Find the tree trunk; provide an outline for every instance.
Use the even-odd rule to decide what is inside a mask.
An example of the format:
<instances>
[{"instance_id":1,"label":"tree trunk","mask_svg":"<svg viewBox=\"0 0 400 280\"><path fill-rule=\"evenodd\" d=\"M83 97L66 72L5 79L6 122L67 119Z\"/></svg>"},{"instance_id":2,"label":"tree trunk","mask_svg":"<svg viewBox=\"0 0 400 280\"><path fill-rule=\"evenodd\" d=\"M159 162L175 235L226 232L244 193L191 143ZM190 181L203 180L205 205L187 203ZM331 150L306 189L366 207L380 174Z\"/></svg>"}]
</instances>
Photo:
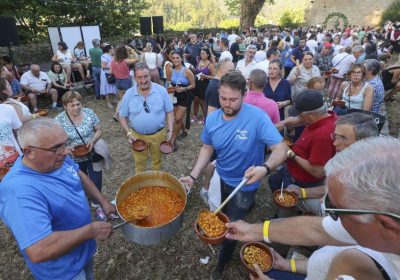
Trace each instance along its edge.
<instances>
[{"instance_id":1,"label":"tree trunk","mask_svg":"<svg viewBox=\"0 0 400 280\"><path fill-rule=\"evenodd\" d=\"M241 0L240 24L241 30L249 30L250 27L254 27L255 21L257 16L261 10L266 0Z\"/></svg>"}]
</instances>

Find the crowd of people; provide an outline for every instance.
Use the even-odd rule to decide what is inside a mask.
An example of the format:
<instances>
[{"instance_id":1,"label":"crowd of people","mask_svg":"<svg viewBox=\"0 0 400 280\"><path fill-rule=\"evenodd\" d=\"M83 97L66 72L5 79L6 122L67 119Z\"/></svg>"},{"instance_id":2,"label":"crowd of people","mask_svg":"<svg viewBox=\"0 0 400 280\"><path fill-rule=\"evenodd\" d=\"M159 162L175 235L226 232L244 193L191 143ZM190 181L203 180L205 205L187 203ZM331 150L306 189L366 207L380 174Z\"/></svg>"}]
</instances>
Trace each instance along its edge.
<instances>
[{"instance_id":1,"label":"crowd of people","mask_svg":"<svg viewBox=\"0 0 400 280\"><path fill-rule=\"evenodd\" d=\"M96 250L95 240L106 240L113 229L107 218L112 219L116 207L101 194L103 170L111 168L110 148L102 138L103 129L96 112L83 106L81 94L76 91L73 75L76 70L84 84L93 79L96 103L105 101L104 110L113 110L110 116L119 124L130 145L140 139L146 143L145 151L132 151L136 174L145 171L150 158L152 170L161 170L160 142L169 141L175 152L190 131L191 124L200 125L202 146L191 172L179 179L188 189L202 180L200 194L206 204L220 204L246 176L247 183L222 210L229 218L227 238L219 249L217 264L210 279L222 279L235 250L237 240L273 242L301 246L318 246L310 258L301 260L287 259L274 250L275 268L265 276L257 266L258 277L253 279L341 279L400 279L400 212L397 201L400 197L398 163L400 143L397 139L379 136L385 118L382 114L382 103L393 101L400 88L400 23L388 22L383 29L353 26L329 29L318 26L298 29L278 28L214 34L188 34L165 40L163 36L129 39L124 45L116 46L94 39L86 57L82 41L71 52L65 42L60 42L48 73L42 72L35 63L21 77L9 57L4 55L0 81L0 217L13 233L28 266L36 279L93 279L93 257ZM254 205L256 194L265 175L271 191L283 188L297 196L299 203L291 210L279 209L273 219L254 225L242 221ZM40 117L38 98L51 98L50 108L58 114L54 119ZM90 153L83 156L70 154L80 145L84 145ZM92 223L86 195L95 209L98 221ZM212 178L219 178L212 184Z\"/></svg>"}]
</instances>

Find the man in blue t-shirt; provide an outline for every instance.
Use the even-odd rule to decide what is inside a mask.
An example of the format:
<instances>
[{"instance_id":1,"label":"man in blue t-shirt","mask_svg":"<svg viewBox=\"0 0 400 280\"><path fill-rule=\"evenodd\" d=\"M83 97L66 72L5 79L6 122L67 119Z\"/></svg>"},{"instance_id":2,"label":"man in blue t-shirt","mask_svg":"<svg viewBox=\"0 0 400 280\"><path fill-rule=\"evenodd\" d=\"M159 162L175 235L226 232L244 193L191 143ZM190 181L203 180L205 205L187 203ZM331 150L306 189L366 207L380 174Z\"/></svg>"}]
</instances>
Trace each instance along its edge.
<instances>
[{"instance_id":1,"label":"man in blue t-shirt","mask_svg":"<svg viewBox=\"0 0 400 280\"><path fill-rule=\"evenodd\" d=\"M287 146L282 142L282 138L270 119L262 110L254 106L243 103L243 96L246 90L246 80L240 72L230 72L221 78L220 82L219 97L221 108L208 116L201 137L203 144L196 163L189 176L179 179L185 184L191 187L209 161L215 150L218 156L216 168L221 179L221 201L225 200L234 189L242 181L244 174L249 179L246 186L241 189L227 204L222 210L232 222L244 218L253 203L256 192L260 185L260 179L286 160ZM236 243L230 239L223 242L219 255L217 266L210 279L221 279L224 268L232 256ZM264 164L264 154L265 146L269 146L273 152Z\"/></svg>"},{"instance_id":2,"label":"man in blue t-shirt","mask_svg":"<svg viewBox=\"0 0 400 280\"><path fill-rule=\"evenodd\" d=\"M93 256L96 250L96 240L104 240L108 238L112 230L112 224L105 222L91 222L89 206L85 194L94 200L99 202L105 214L109 217L115 211L115 207L100 193L94 184L67 155L69 151L65 144L68 138L62 127L54 120L47 118L39 118L24 124L18 132L18 139L24 155L19 158L0 184L0 217L10 229L15 237L22 254L35 279L74 279L79 276L90 280L93 275Z\"/></svg>"}]
</instances>

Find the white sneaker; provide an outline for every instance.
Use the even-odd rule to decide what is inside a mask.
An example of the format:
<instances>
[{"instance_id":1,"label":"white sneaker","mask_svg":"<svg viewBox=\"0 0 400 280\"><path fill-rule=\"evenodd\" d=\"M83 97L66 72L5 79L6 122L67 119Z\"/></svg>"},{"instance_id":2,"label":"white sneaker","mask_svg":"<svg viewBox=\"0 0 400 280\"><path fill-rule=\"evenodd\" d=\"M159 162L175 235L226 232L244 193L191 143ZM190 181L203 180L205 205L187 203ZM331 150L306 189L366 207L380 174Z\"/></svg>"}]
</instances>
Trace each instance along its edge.
<instances>
[{"instance_id":1,"label":"white sneaker","mask_svg":"<svg viewBox=\"0 0 400 280\"><path fill-rule=\"evenodd\" d=\"M203 200L206 204L209 204L208 197L208 190L206 190L203 188L201 188L200 191L200 195Z\"/></svg>"}]
</instances>

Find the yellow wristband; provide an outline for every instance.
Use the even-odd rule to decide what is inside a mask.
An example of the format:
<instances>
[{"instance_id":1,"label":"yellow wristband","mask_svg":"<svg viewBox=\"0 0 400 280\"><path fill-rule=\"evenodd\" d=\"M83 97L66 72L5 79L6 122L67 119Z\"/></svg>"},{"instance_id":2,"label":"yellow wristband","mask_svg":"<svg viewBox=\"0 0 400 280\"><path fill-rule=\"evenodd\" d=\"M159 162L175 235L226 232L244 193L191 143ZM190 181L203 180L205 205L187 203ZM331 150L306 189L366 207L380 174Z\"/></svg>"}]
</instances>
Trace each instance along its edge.
<instances>
[{"instance_id":1,"label":"yellow wristband","mask_svg":"<svg viewBox=\"0 0 400 280\"><path fill-rule=\"evenodd\" d=\"M264 241L268 243L272 243L271 242L269 238L269 228L270 222L271 221L267 220L264 222L263 229L263 233Z\"/></svg>"},{"instance_id":2,"label":"yellow wristband","mask_svg":"<svg viewBox=\"0 0 400 280\"><path fill-rule=\"evenodd\" d=\"M304 188L300 188L301 190L303 200L304 199L308 198L307 197L306 190Z\"/></svg>"},{"instance_id":3,"label":"yellow wristband","mask_svg":"<svg viewBox=\"0 0 400 280\"><path fill-rule=\"evenodd\" d=\"M132 135L132 132L130 130L127 134L127 138L129 135Z\"/></svg>"},{"instance_id":4,"label":"yellow wristband","mask_svg":"<svg viewBox=\"0 0 400 280\"><path fill-rule=\"evenodd\" d=\"M296 265L296 261L295 259L291 259L290 262L291 267L291 271L292 273L296 273L297 272Z\"/></svg>"}]
</instances>

